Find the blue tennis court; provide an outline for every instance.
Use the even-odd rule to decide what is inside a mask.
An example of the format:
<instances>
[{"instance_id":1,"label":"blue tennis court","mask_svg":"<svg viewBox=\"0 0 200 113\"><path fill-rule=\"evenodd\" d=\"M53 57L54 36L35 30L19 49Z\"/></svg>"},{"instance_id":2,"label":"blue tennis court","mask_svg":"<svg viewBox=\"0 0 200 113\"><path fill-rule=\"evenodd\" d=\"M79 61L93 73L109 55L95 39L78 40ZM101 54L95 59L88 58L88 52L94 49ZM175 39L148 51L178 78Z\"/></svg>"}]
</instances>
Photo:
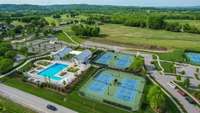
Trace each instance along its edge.
<instances>
[{"instance_id":1,"label":"blue tennis court","mask_svg":"<svg viewBox=\"0 0 200 113\"><path fill-rule=\"evenodd\" d=\"M133 62L134 56L126 54L119 53L107 52L105 53L101 56L95 61L97 63L106 65L119 69L124 69L129 67Z\"/></svg>"},{"instance_id":2,"label":"blue tennis court","mask_svg":"<svg viewBox=\"0 0 200 113\"><path fill-rule=\"evenodd\" d=\"M122 87L119 87L116 93L115 97L123 101L129 101L127 102L133 101L136 93L134 90L130 90Z\"/></svg>"},{"instance_id":3,"label":"blue tennis court","mask_svg":"<svg viewBox=\"0 0 200 113\"><path fill-rule=\"evenodd\" d=\"M102 55L99 59L96 60L96 63L104 64L108 65L109 63L113 58L113 53L111 52L106 52L106 53Z\"/></svg>"},{"instance_id":4,"label":"blue tennis court","mask_svg":"<svg viewBox=\"0 0 200 113\"><path fill-rule=\"evenodd\" d=\"M144 87L144 79L138 76L134 76L134 75L129 73L121 72L114 70L103 69L99 71L98 71L80 90L81 94L86 97L90 99L113 105L114 102L115 104L115 105L119 107L124 106L128 108L128 110L130 110L134 111L139 109L140 105L140 100L142 96L142 92Z\"/></svg>"},{"instance_id":5,"label":"blue tennis court","mask_svg":"<svg viewBox=\"0 0 200 113\"><path fill-rule=\"evenodd\" d=\"M101 82L105 84L110 84L113 79L113 77L111 73L108 73L102 72L100 75L95 78L93 78L97 81Z\"/></svg>"},{"instance_id":6,"label":"blue tennis court","mask_svg":"<svg viewBox=\"0 0 200 113\"><path fill-rule=\"evenodd\" d=\"M107 87L107 84L101 83L102 82L93 81L90 85L88 90L91 91L95 92L100 95L104 95L104 93Z\"/></svg>"},{"instance_id":7,"label":"blue tennis court","mask_svg":"<svg viewBox=\"0 0 200 113\"><path fill-rule=\"evenodd\" d=\"M192 63L199 64L200 64L200 53L195 53L190 52L186 53L186 55Z\"/></svg>"},{"instance_id":8,"label":"blue tennis court","mask_svg":"<svg viewBox=\"0 0 200 113\"><path fill-rule=\"evenodd\" d=\"M123 55L120 55L119 59L117 59L115 64L117 68L122 69L128 68L132 63L133 61L133 56L129 55L121 54Z\"/></svg>"},{"instance_id":9,"label":"blue tennis court","mask_svg":"<svg viewBox=\"0 0 200 113\"><path fill-rule=\"evenodd\" d=\"M112 80L113 80L112 74L110 73L106 73L102 72L102 73L95 77L94 80L95 81L92 81L89 87L89 90L99 94L102 95L103 95L105 91L108 87L108 85L110 85Z\"/></svg>"},{"instance_id":10,"label":"blue tennis court","mask_svg":"<svg viewBox=\"0 0 200 113\"><path fill-rule=\"evenodd\" d=\"M136 80L128 79L124 79L121 81L121 85L119 87L117 92L115 96L116 97L121 100L124 101L133 101L136 93L137 83L137 81Z\"/></svg>"}]
</instances>

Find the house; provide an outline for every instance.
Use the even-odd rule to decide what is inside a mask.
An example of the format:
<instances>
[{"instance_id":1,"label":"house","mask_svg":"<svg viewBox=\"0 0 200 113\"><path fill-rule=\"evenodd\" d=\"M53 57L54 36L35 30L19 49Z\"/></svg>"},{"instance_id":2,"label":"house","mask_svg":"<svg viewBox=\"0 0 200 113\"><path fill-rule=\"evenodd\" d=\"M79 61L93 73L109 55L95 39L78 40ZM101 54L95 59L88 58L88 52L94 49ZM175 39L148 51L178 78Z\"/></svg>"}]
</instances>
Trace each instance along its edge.
<instances>
[{"instance_id":1,"label":"house","mask_svg":"<svg viewBox=\"0 0 200 113\"><path fill-rule=\"evenodd\" d=\"M53 52L51 53L54 59L56 60L60 60L64 58L64 57L68 54L73 50L70 48L65 47L55 52Z\"/></svg>"},{"instance_id":2,"label":"house","mask_svg":"<svg viewBox=\"0 0 200 113\"><path fill-rule=\"evenodd\" d=\"M83 51L79 54L74 57L74 61L79 64L87 64L89 60L92 56L92 52L89 50L85 50Z\"/></svg>"}]
</instances>

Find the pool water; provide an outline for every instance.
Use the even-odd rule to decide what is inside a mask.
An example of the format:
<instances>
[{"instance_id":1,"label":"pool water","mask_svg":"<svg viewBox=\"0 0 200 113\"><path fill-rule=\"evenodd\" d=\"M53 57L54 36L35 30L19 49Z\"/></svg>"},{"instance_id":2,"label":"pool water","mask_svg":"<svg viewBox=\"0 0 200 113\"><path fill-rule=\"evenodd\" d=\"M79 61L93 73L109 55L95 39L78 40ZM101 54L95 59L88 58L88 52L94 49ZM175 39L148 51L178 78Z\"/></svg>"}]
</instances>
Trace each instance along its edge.
<instances>
[{"instance_id":1,"label":"pool water","mask_svg":"<svg viewBox=\"0 0 200 113\"><path fill-rule=\"evenodd\" d=\"M62 79L62 78L55 76L57 74L63 70L64 68L68 67L68 65L56 63L51 66L45 69L38 73L38 75L39 75L46 78L51 78L49 79L57 81Z\"/></svg>"}]
</instances>

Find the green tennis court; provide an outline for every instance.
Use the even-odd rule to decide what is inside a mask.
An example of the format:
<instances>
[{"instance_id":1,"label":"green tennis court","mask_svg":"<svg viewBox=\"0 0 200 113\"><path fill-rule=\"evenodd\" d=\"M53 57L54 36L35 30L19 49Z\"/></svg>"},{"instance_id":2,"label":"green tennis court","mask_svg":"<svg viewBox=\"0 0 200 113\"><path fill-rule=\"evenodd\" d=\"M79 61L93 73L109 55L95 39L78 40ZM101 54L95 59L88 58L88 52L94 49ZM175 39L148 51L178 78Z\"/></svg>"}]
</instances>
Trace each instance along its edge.
<instances>
[{"instance_id":1,"label":"green tennis court","mask_svg":"<svg viewBox=\"0 0 200 113\"><path fill-rule=\"evenodd\" d=\"M103 69L99 71L92 77L90 79L80 90L80 93L81 95L94 100L119 107L127 110L134 111L138 110L140 106L140 101L143 93L143 89L145 84L145 82L144 78L128 73L122 72L117 71L108 69Z\"/></svg>"}]
</instances>

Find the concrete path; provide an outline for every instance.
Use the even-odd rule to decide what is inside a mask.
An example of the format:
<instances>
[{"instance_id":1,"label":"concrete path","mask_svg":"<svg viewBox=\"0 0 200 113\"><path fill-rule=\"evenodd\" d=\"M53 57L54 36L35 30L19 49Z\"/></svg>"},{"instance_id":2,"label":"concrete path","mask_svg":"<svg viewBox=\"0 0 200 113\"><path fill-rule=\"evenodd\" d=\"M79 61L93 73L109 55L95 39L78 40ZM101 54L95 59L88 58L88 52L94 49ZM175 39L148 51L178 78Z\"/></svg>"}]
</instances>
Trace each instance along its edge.
<instances>
[{"instance_id":1,"label":"concrete path","mask_svg":"<svg viewBox=\"0 0 200 113\"><path fill-rule=\"evenodd\" d=\"M25 107L27 107L34 110L35 111L39 113L78 113L62 106L49 101L45 100L41 98L30 94L19 90L5 85L4 84L0 84L0 95L13 101L24 106ZM58 110L56 111L52 111L46 108L47 104L50 104L55 106Z\"/></svg>"}]
</instances>

